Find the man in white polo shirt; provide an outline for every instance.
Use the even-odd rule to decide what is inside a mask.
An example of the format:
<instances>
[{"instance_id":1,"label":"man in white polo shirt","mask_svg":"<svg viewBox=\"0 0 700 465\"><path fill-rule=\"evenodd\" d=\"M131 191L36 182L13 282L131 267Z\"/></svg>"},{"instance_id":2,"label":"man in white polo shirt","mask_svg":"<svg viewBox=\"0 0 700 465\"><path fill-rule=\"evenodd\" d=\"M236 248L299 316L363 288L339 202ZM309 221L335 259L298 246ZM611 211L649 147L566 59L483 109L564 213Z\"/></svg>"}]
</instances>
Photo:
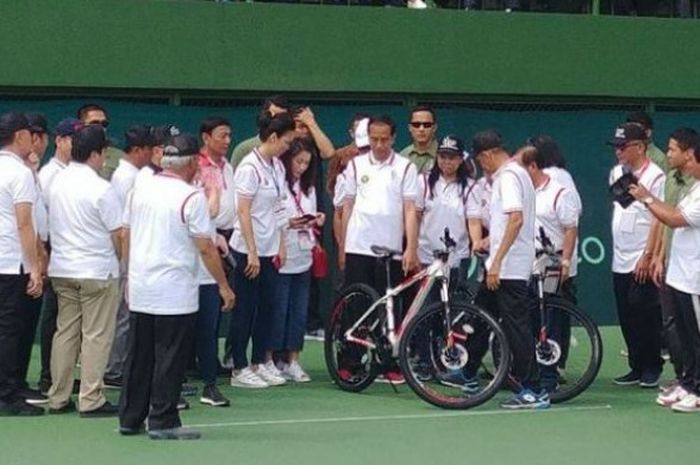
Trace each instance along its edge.
<instances>
[{"instance_id":1,"label":"man in white polo shirt","mask_svg":"<svg viewBox=\"0 0 700 465\"><path fill-rule=\"evenodd\" d=\"M125 215L128 232L125 248L128 252L130 326L128 352L120 401L120 433L124 435L140 434L144 429L144 422L148 417L148 434L153 439L199 439L200 432L182 428L177 408L183 378L189 357L198 308L199 259L215 279L225 311L232 308L235 297L227 282L216 247L211 239L211 223L206 196L191 184L198 169L198 143L192 135L182 134L172 137L166 144L162 161L163 171L135 187Z\"/></svg>"},{"instance_id":2,"label":"man in white polo shirt","mask_svg":"<svg viewBox=\"0 0 700 465\"><path fill-rule=\"evenodd\" d=\"M83 126L79 120L72 118L65 118L59 122L54 131L54 141L56 148L54 155L49 160L40 170L38 176L45 205L48 206L49 191L56 175L67 167L71 159L72 137ZM56 329L56 322L58 311L58 306L55 293L50 280L46 280L44 288L43 303L40 319L41 370L38 386L40 392L46 396L51 386L50 361L53 339ZM47 243L48 252L50 252L50 239Z\"/></svg>"},{"instance_id":3,"label":"man in white polo shirt","mask_svg":"<svg viewBox=\"0 0 700 465\"><path fill-rule=\"evenodd\" d=\"M547 392L541 390L535 352L532 321L530 311L534 306L528 285L535 256L535 245L536 197L533 184L527 172L505 150L500 134L491 129L475 134L473 141L473 153L487 176L492 176L493 181L489 215L490 221L490 234L476 248L489 250L489 256L485 264L487 270L486 285L479 292L478 301L489 310L500 317L513 354L512 374L520 386L515 396L500 405L505 409L537 409L549 407L550 403Z\"/></svg>"},{"instance_id":4,"label":"man in white polo shirt","mask_svg":"<svg viewBox=\"0 0 700 465\"><path fill-rule=\"evenodd\" d=\"M674 229L670 251L670 257L665 281L670 294L667 302L671 308L666 310L676 321L676 331L680 343L683 372L678 385L671 391L659 395L656 402L679 412L700 412L700 181L700 137L694 129L684 128L673 132L672 139L680 150L669 149L668 157L672 166L693 177L694 182L687 193L681 198L677 206L665 203L641 184L630 188L630 193L638 200L663 224Z\"/></svg>"},{"instance_id":5,"label":"man in white polo shirt","mask_svg":"<svg viewBox=\"0 0 700 465\"><path fill-rule=\"evenodd\" d=\"M7 113L0 116L0 322L0 416L39 415L44 413L43 409L27 404L20 389L23 379L21 347L27 316L24 311L32 305L31 299L40 297L42 290L42 277L38 262L36 232L33 225L32 208L37 196L33 174L24 162L32 150L32 140L28 120L21 113Z\"/></svg>"},{"instance_id":6,"label":"man in white polo shirt","mask_svg":"<svg viewBox=\"0 0 700 465\"><path fill-rule=\"evenodd\" d=\"M652 388L657 386L662 369L663 361L661 357L661 312L658 289L650 278L652 260L655 242L654 234L661 229L655 225L654 218L641 202L635 200L625 208L618 199L614 203L612 225L613 247L614 251L612 265L614 289L620 325L628 350L630 372L613 380L618 385L638 385L644 388ZM614 147L618 164L611 170L609 182L611 186L628 173L655 196L663 199L665 176L663 172L646 154L648 142L643 127L635 123L624 123L616 128L614 138L607 143Z\"/></svg>"},{"instance_id":7,"label":"man in white polo shirt","mask_svg":"<svg viewBox=\"0 0 700 465\"><path fill-rule=\"evenodd\" d=\"M79 354L81 358L81 382L79 398L80 416L85 418L116 415L116 408L106 400L103 390L103 377L113 339L119 296L119 265L118 260L120 248L121 212L119 201L107 181L99 177L98 173L104 164L107 141L104 129L97 125L81 128L73 138L71 163L54 180L49 198L49 219L52 248L48 272L58 299L57 331L54 337L51 358L52 387L49 391L49 413L66 413L75 410L75 404L71 399L73 384L73 370Z\"/></svg>"},{"instance_id":8,"label":"man in white polo shirt","mask_svg":"<svg viewBox=\"0 0 700 465\"><path fill-rule=\"evenodd\" d=\"M146 166L151 160L155 143L153 126L147 125L132 125L125 131L125 155L119 162L118 166L114 172L110 181L112 188L118 199L123 213L128 196L132 189L140 169ZM126 281L126 269L122 266L120 272L120 303L117 313L114 339L110 356L105 372L104 381L106 386L117 388L121 387L123 366L126 356L126 348L129 318L128 306L124 296L124 288ZM125 260L122 256L122 265Z\"/></svg>"}]
</instances>

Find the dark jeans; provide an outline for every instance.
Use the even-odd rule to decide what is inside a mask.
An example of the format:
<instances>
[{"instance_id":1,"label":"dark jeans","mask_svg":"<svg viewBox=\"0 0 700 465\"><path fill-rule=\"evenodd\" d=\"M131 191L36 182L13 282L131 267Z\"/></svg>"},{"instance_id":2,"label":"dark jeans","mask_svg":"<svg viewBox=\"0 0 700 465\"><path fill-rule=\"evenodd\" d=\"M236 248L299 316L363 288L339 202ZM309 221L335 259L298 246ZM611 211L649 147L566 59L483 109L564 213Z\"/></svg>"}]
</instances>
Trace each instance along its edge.
<instances>
[{"instance_id":1,"label":"dark jeans","mask_svg":"<svg viewBox=\"0 0 700 465\"><path fill-rule=\"evenodd\" d=\"M511 374L521 386L537 392L540 388L538 364L536 360L533 336L533 322L530 310L534 307L533 299L526 280L501 280L499 288L494 291L488 290L485 285L481 287L477 296L476 303L500 321L502 327L509 342L513 358ZM477 367L488 349L488 334L484 331L477 330L476 334L481 338L481 342L475 341L474 346L474 361L467 365L475 372L474 367Z\"/></svg>"},{"instance_id":2,"label":"dark jeans","mask_svg":"<svg viewBox=\"0 0 700 465\"><path fill-rule=\"evenodd\" d=\"M635 281L633 273L613 273L613 283L620 325L629 353L628 361L630 369L639 374L646 372L655 373L661 373L663 362L661 356L661 312L658 289L651 281L642 284Z\"/></svg>"},{"instance_id":3,"label":"dark jeans","mask_svg":"<svg viewBox=\"0 0 700 465\"><path fill-rule=\"evenodd\" d=\"M275 293L274 312L271 340L271 346L273 350L301 351L303 347L304 335L306 327L307 310L309 301L309 293L311 285L311 275L310 271L294 274L279 274Z\"/></svg>"},{"instance_id":4,"label":"dark jeans","mask_svg":"<svg viewBox=\"0 0 700 465\"><path fill-rule=\"evenodd\" d=\"M28 281L28 275L0 275L0 401L11 402L16 399L17 391L21 386L24 379L21 374L23 370L20 366L23 350L22 344L24 332L27 325L25 312L30 305L31 298L25 294Z\"/></svg>"},{"instance_id":5,"label":"dark jeans","mask_svg":"<svg viewBox=\"0 0 700 465\"><path fill-rule=\"evenodd\" d=\"M311 331L326 327L320 310L320 280L311 276L310 281L310 285L308 303L308 316L306 322L306 328Z\"/></svg>"},{"instance_id":6,"label":"dark jeans","mask_svg":"<svg viewBox=\"0 0 700 465\"><path fill-rule=\"evenodd\" d=\"M218 370L218 333L221 304L219 293L219 288L217 284L199 285L199 311L197 312L196 325L195 349L200 375L205 385L211 385L215 384Z\"/></svg>"},{"instance_id":7,"label":"dark jeans","mask_svg":"<svg viewBox=\"0 0 700 465\"><path fill-rule=\"evenodd\" d=\"M683 373L680 380L683 387L696 395L700 395L700 297L696 295L691 295L669 287L670 295L670 302L673 307L673 311L678 318L677 332L682 352L682 359Z\"/></svg>"},{"instance_id":8,"label":"dark jeans","mask_svg":"<svg viewBox=\"0 0 700 465\"><path fill-rule=\"evenodd\" d=\"M234 274L234 282L237 295L237 302L236 307L231 316L230 335L232 342L232 355L235 369L240 370L248 366L247 347L252 337L253 348L250 363L255 364L265 363L265 352L271 350L270 342L271 324L274 311L274 295L278 274L272 263L272 257L260 257L260 273L255 279L249 279L245 276L244 271L247 265L247 255L233 251L234 257L238 264Z\"/></svg>"},{"instance_id":9,"label":"dark jeans","mask_svg":"<svg viewBox=\"0 0 700 465\"><path fill-rule=\"evenodd\" d=\"M161 316L132 312L130 316L127 350L127 357L124 368L124 378L119 405L119 422L122 427L138 429L148 417L149 430L169 429L181 426L177 406L191 346L191 338L196 322L196 314Z\"/></svg>"},{"instance_id":10,"label":"dark jeans","mask_svg":"<svg viewBox=\"0 0 700 465\"><path fill-rule=\"evenodd\" d=\"M50 280L46 280L44 288L43 303L40 319L40 336L41 358L41 368L40 381L50 385L51 381L50 363L53 338L56 331L58 308L57 298Z\"/></svg>"},{"instance_id":11,"label":"dark jeans","mask_svg":"<svg viewBox=\"0 0 700 465\"><path fill-rule=\"evenodd\" d=\"M681 342L679 331L679 325L682 325L681 318L678 312L675 295L676 291L664 283L659 291L662 316L662 337L665 343L669 353L671 363L673 367L675 376L678 380L682 379L684 371L684 351Z\"/></svg>"}]
</instances>

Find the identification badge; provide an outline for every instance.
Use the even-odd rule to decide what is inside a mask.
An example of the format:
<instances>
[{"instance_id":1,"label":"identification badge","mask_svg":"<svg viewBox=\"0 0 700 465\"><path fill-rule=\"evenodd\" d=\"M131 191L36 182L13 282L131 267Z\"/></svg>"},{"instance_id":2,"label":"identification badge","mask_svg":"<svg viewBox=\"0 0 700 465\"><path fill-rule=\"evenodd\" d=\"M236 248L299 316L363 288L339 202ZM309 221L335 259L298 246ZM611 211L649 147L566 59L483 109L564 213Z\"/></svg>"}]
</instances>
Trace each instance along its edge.
<instances>
[{"instance_id":1,"label":"identification badge","mask_svg":"<svg viewBox=\"0 0 700 465\"><path fill-rule=\"evenodd\" d=\"M620 231L624 233L633 234L635 230L636 218L636 212L634 211L626 210L621 213L620 222Z\"/></svg>"},{"instance_id":2,"label":"identification badge","mask_svg":"<svg viewBox=\"0 0 700 465\"><path fill-rule=\"evenodd\" d=\"M301 230L298 234L299 248L302 250L312 250L314 246L314 240L309 230Z\"/></svg>"}]
</instances>

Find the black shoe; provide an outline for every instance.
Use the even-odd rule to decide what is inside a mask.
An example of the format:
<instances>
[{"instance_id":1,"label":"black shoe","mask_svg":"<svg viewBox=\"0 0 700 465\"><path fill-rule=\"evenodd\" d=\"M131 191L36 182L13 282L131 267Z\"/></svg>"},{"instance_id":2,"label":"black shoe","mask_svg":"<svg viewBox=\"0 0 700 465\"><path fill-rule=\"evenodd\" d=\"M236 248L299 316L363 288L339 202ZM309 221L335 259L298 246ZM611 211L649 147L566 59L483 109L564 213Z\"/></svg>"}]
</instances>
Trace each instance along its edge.
<instances>
[{"instance_id":1,"label":"black shoe","mask_svg":"<svg viewBox=\"0 0 700 465\"><path fill-rule=\"evenodd\" d=\"M190 406L187 400L182 397L181 396L177 404L177 409L178 411L183 410L187 410L191 407Z\"/></svg>"},{"instance_id":2,"label":"black shoe","mask_svg":"<svg viewBox=\"0 0 700 465\"><path fill-rule=\"evenodd\" d=\"M18 396L23 399L27 403L31 405L40 405L48 403L48 398L40 392L36 390L26 387L18 391Z\"/></svg>"},{"instance_id":3,"label":"black shoe","mask_svg":"<svg viewBox=\"0 0 700 465\"><path fill-rule=\"evenodd\" d=\"M634 385L639 384L640 380L640 374L633 370L623 376L618 377L613 380L613 383L617 385Z\"/></svg>"},{"instance_id":4,"label":"black shoe","mask_svg":"<svg viewBox=\"0 0 700 465\"><path fill-rule=\"evenodd\" d=\"M178 428L155 430L149 430L148 435L150 439L157 440L193 440L200 439L201 435L199 431L187 428L179 427Z\"/></svg>"},{"instance_id":5,"label":"black shoe","mask_svg":"<svg viewBox=\"0 0 700 465\"><path fill-rule=\"evenodd\" d=\"M22 398L9 402L4 402L0 401L0 416L39 416L45 413L44 409L27 403Z\"/></svg>"},{"instance_id":6,"label":"black shoe","mask_svg":"<svg viewBox=\"0 0 700 465\"><path fill-rule=\"evenodd\" d=\"M108 389L121 389L123 385L123 380L120 376L116 378L104 378L103 381L104 386Z\"/></svg>"},{"instance_id":7,"label":"black shoe","mask_svg":"<svg viewBox=\"0 0 700 465\"><path fill-rule=\"evenodd\" d=\"M88 411L80 411L80 417L85 418L97 418L117 416L118 412L118 407L114 405L107 401L100 407L96 409Z\"/></svg>"},{"instance_id":8,"label":"black shoe","mask_svg":"<svg viewBox=\"0 0 700 465\"><path fill-rule=\"evenodd\" d=\"M196 385L188 384L183 382L181 390L181 395L186 397L195 396L197 393L198 389Z\"/></svg>"},{"instance_id":9,"label":"black shoe","mask_svg":"<svg viewBox=\"0 0 700 465\"><path fill-rule=\"evenodd\" d=\"M121 435L127 436L138 435L144 433L145 433L145 427L143 424L138 427L135 428L131 427L120 426L118 430Z\"/></svg>"},{"instance_id":10,"label":"black shoe","mask_svg":"<svg viewBox=\"0 0 700 465\"><path fill-rule=\"evenodd\" d=\"M639 386L643 388L654 388L658 387L661 374L661 371L646 371L642 373L640 379Z\"/></svg>"},{"instance_id":11,"label":"black shoe","mask_svg":"<svg viewBox=\"0 0 700 465\"><path fill-rule=\"evenodd\" d=\"M230 401L226 397L221 394L216 385L208 385L203 388L203 392L200 398L200 403L209 405L217 407L226 407L230 406Z\"/></svg>"},{"instance_id":12,"label":"black shoe","mask_svg":"<svg viewBox=\"0 0 700 465\"><path fill-rule=\"evenodd\" d=\"M76 411L76 405L74 401L73 400L69 400L69 402L62 407L56 409L50 408L48 409L48 413L51 414L60 414L71 413Z\"/></svg>"},{"instance_id":13,"label":"black shoe","mask_svg":"<svg viewBox=\"0 0 700 465\"><path fill-rule=\"evenodd\" d=\"M52 383L50 379L41 379L37 384L38 389L41 394L45 396L47 396Z\"/></svg>"}]
</instances>

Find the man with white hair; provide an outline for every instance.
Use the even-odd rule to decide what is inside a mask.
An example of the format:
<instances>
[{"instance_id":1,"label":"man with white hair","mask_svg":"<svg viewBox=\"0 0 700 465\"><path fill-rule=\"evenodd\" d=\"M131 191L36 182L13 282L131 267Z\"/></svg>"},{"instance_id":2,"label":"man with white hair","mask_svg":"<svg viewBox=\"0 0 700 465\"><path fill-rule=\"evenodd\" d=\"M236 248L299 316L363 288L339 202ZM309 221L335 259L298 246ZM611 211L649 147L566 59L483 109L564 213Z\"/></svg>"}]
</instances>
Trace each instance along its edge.
<instances>
[{"instance_id":1,"label":"man with white hair","mask_svg":"<svg viewBox=\"0 0 700 465\"><path fill-rule=\"evenodd\" d=\"M199 144L192 135L182 134L171 137L165 145L161 165L163 171L153 176L150 182L137 184L126 207L124 226L128 231L125 248L128 252L128 295L130 315L127 359L124 368L124 381L120 401L120 434L133 435L143 432L144 421L148 418L148 434L153 439L199 439L199 431L182 428L177 407L187 363L198 310L199 268L198 256L218 285L224 311L232 308L235 297L227 282L217 250L211 238L212 227L206 196L191 184L198 170Z\"/></svg>"}]
</instances>

